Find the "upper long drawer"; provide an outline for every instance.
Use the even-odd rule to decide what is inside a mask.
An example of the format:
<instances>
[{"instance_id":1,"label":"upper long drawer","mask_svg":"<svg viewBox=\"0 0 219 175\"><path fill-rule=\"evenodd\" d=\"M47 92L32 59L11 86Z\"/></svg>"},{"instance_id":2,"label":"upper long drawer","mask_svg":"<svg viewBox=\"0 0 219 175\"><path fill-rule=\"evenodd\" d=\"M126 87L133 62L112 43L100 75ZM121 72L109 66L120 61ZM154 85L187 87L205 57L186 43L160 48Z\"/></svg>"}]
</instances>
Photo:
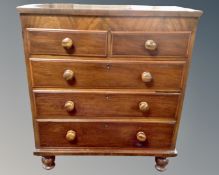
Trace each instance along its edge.
<instances>
[{"instance_id":1,"label":"upper long drawer","mask_svg":"<svg viewBox=\"0 0 219 175\"><path fill-rule=\"evenodd\" d=\"M138 88L143 89L164 89L177 90L181 89L183 74L184 66L185 62L183 61L124 61L114 61L110 60L106 61L100 60L87 60L65 59L55 59L31 58L31 62L30 62L33 87L47 87L80 88L130 88L134 89Z\"/></svg>"},{"instance_id":2,"label":"upper long drawer","mask_svg":"<svg viewBox=\"0 0 219 175\"><path fill-rule=\"evenodd\" d=\"M170 56L171 57L187 57L188 55L188 49L190 38L191 33L189 32L127 32L121 31L123 32L112 32L112 45L111 54L117 56L147 57L148 56L157 56L162 57L162 56L166 57Z\"/></svg>"},{"instance_id":3,"label":"upper long drawer","mask_svg":"<svg viewBox=\"0 0 219 175\"><path fill-rule=\"evenodd\" d=\"M107 31L76 30L72 30L44 29L38 29L28 28L27 31L27 38L29 53L32 54L37 54L60 55L65 55L86 56L106 56L107 50Z\"/></svg>"}]
</instances>

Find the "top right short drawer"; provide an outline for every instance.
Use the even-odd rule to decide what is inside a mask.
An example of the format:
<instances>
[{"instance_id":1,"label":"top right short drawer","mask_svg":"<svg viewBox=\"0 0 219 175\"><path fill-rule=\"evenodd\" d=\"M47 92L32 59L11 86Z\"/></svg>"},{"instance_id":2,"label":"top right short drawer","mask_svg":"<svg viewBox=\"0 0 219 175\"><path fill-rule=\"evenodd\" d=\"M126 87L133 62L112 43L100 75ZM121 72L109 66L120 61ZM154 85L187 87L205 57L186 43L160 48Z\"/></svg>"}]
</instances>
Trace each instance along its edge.
<instances>
[{"instance_id":1,"label":"top right short drawer","mask_svg":"<svg viewBox=\"0 0 219 175\"><path fill-rule=\"evenodd\" d=\"M121 56L128 57L126 56L135 57L152 57L150 56L159 57L187 57L188 55L189 46L191 34L191 32L123 32L118 31L116 32L112 32L112 36L111 55L114 56Z\"/></svg>"}]
</instances>

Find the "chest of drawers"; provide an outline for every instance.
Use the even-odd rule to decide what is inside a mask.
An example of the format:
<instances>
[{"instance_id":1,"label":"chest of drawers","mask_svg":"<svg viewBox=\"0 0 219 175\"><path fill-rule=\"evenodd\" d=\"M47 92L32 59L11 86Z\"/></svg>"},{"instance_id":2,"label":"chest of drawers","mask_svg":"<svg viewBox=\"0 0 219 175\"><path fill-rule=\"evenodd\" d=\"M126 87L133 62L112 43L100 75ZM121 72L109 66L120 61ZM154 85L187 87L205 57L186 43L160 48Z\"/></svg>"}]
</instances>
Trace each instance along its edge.
<instances>
[{"instance_id":1,"label":"chest of drawers","mask_svg":"<svg viewBox=\"0 0 219 175\"><path fill-rule=\"evenodd\" d=\"M27 69L36 147L34 154L42 157L43 168L50 169L55 166L55 156L62 155L135 155L154 156L157 170L164 171L168 162L168 157L173 157L177 155L176 142L182 108L185 89L198 20L202 13L201 11L177 7L126 6L116 6L64 4L44 4L40 5L27 5L18 7L22 26L26 65Z\"/></svg>"}]
</instances>

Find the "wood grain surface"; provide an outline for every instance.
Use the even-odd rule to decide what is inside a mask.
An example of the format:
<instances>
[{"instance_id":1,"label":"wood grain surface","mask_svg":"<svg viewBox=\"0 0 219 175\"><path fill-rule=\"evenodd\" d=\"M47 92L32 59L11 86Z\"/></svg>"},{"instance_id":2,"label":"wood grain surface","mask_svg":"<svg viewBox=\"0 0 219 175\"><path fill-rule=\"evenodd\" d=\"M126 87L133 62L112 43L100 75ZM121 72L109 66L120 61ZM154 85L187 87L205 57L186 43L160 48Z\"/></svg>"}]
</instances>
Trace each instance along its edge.
<instances>
[{"instance_id":1,"label":"wood grain surface","mask_svg":"<svg viewBox=\"0 0 219 175\"><path fill-rule=\"evenodd\" d=\"M140 147L151 148L169 148L171 144L171 140L173 132L173 125L165 124L141 123L137 123L107 122L97 121L93 122L82 122L78 121L66 122L39 122L38 124L40 139L40 147L127 147L127 148L131 147L142 148ZM144 131L148 138L146 142L142 143L136 140L136 135L138 131ZM65 137L68 130L74 130L76 133L76 140L72 142L68 142Z\"/></svg>"},{"instance_id":2,"label":"wood grain surface","mask_svg":"<svg viewBox=\"0 0 219 175\"><path fill-rule=\"evenodd\" d=\"M39 14L59 14L64 15L62 14L69 15L83 15L87 16L91 15L100 16L177 16L182 17L180 16L193 17L197 17L201 16L203 12L200 10L196 10L188 8L184 8L175 6L154 6L132 5L103 5L81 4L72 4L55 3L51 4L33 4L25 5L17 7L17 9L20 13Z\"/></svg>"},{"instance_id":3,"label":"wood grain surface","mask_svg":"<svg viewBox=\"0 0 219 175\"><path fill-rule=\"evenodd\" d=\"M106 31L89 31L67 30L60 30L28 28L27 31L28 39L29 53L32 54L38 54L59 55L69 55L90 56L106 56L107 42L107 35ZM70 38L73 42L73 46L69 49L66 49L62 47L62 40L66 38Z\"/></svg>"},{"instance_id":4,"label":"wood grain surface","mask_svg":"<svg viewBox=\"0 0 219 175\"><path fill-rule=\"evenodd\" d=\"M147 93L149 92L134 93L131 91L121 92L121 90L112 92L107 90L103 90L97 93L88 91L78 90L60 91L52 90L35 90L34 96L36 107L36 114L37 118L73 118L77 117L81 118L92 117L111 117L115 118L120 117L134 117L132 118L141 117L151 117L172 118L176 118L176 110L178 105L179 95L178 93L167 94L161 93ZM68 101L74 102L74 110L70 112L65 109L64 104ZM149 106L149 110L144 112L139 109L139 102L147 102Z\"/></svg>"},{"instance_id":5,"label":"wood grain surface","mask_svg":"<svg viewBox=\"0 0 219 175\"><path fill-rule=\"evenodd\" d=\"M186 63L183 61L178 61L174 62L168 61L144 61L140 62L134 61L122 61L104 60L100 61L96 60L79 60L73 59L69 60L65 59L38 59L33 58L31 61L32 79L33 87L51 87L82 88L110 88L141 89L149 89L176 90L180 90L182 85L181 83L183 76L184 64ZM74 79L71 81L66 81L63 77L63 72L68 69L74 71ZM142 73L146 71L151 73L152 77L152 81L148 83L144 83L141 78Z\"/></svg>"},{"instance_id":6,"label":"wood grain surface","mask_svg":"<svg viewBox=\"0 0 219 175\"><path fill-rule=\"evenodd\" d=\"M43 28L60 29L83 30L96 30L119 31L140 31L163 32L186 31L194 31L196 26L197 26L198 20L197 18L177 17L155 17L157 16L151 17L137 17L133 16L127 17L122 17L118 16L112 17L85 16L81 16L55 15L47 15L21 14L22 27L25 29L28 28Z\"/></svg>"},{"instance_id":7,"label":"wood grain surface","mask_svg":"<svg viewBox=\"0 0 219 175\"><path fill-rule=\"evenodd\" d=\"M34 151L34 155L41 156L50 156L56 155L58 156L63 155L67 155L67 156L72 155L76 155L85 156L89 155L96 156L100 156L98 155L105 156L152 156L169 157L173 157L177 156L177 152L175 149L171 149L157 148L158 149L152 148L137 148L139 149L132 147L134 148L128 148L104 147L73 147L75 148L72 147L68 148L39 148Z\"/></svg>"},{"instance_id":8,"label":"wood grain surface","mask_svg":"<svg viewBox=\"0 0 219 175\"><path fill-rule=\"evenodd\" d=\"M162 56L168 57L166 56L181 57L186 57L188 53L188 46L190 38L190 32L162 32L164 33L156 32L127 32L121 31L123 32L113 32L112 35L112 55L119 56L130 56L134 57L143 56L157 56L164 57ZM157 45L157 49L153 51L147 50L145 47L145 42L148 40L153 40Z\"/></svg>"}]
</instances>

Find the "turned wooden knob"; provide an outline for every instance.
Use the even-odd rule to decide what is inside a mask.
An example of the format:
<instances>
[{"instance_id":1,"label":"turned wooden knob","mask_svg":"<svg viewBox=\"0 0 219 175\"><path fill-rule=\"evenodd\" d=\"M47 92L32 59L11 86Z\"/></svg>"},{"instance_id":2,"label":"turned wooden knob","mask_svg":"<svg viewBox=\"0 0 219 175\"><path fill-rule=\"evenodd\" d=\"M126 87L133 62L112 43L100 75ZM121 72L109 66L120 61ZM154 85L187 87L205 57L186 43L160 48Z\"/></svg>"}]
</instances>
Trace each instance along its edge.
<instances>
[{"instance_id":1,"label":"turned wooden knob","mask_svg":"<svg viewBox=\"0 0 219 175\"><path fill-rule=\"evenodd\" d=\"M69 130L66 135L66 140L70 142L74 141L76 137L76 132L72 130Z\"/></svg>"},{"instance_id":2,"label":"turned wooden knob","mask_svg":"<svg viewBox=\"0 0 219 175\"><path fill-rule=\"evenodd\" d=\"M65 108L67 112L69 112L73 111L75 106L73 101L68 101L66 102L65 103L64 108Z\"/></svg>"},{"instance_id":3,"label":"turned wooden knob","mask_svg":"<svg viewBox=\"0 0 219 175\"><path fill-rule=\"evenodd\" d=\"M143 72L141 77L143 82L147 83L152 81L152 76L150 72Z\"/></svg>"},{"instance_id":4,"label":"turned wooden knob","mask_svg":"<svg viewBox=\"0 0 219 175\"><path fill-rule=\"evenodd\" d=\"M143 131L139 131L136 136L137 140L140 142L145 142L147 140L147 136L146 135Z\"/></svg>"},{"instance_id":5,"label":"turned wooden knob","mask_svg":"<svg viewBox=\"0 0 219 175\"><path fill-rule=\"evenodd\" d=\"M145 48L150 51L153 51L157 49L157 43L153 40L147 40L145 43Z\"/></svg>"},{"instance_id":6,"label":"turned wooden knob","mask_svg":"<svg viewBox=\"0 0 219 175\"><path fill-rule=\"evenodd\" d=\"M65 70L63 74L63 78L67 81L69 81L73 79L74 77L74 72L71 70Z\"/></svg>"},{"instance_id":7,"label":"turned wooden knob","mask_svg":"<svg viewBox=\"0 0 219 175\"><path fill-rule=\"evenodd\" d=\"M72 39L68 38L64 38L62 41L62 43L61 43L63 48L68 49L69 49L73 46L73 42Z\"/></svg>"},{"instance_id":8,"label":"turned wooden knob","mask_svg":"<svg viewBox=\"0 0 219 175\"><path fill-rule=\"evenodd\" d=\"M149 110L149 104L146 102L141 102L140 101L139 106L140 111L145 112Z\"/></svg>"}]
</instances>

